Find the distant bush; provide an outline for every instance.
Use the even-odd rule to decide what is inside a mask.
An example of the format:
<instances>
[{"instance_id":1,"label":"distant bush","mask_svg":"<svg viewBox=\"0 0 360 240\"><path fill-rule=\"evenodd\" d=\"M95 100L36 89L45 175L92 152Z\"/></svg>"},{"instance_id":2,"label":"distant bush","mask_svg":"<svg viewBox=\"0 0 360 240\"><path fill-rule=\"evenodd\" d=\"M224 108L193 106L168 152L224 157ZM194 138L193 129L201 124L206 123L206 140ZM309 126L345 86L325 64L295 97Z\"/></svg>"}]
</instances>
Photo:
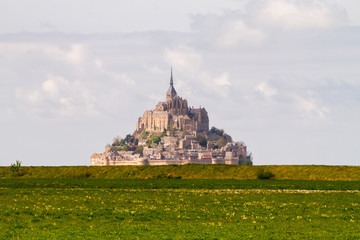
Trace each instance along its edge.
<instances>
[{"instance_id":1,"label":"distant bush","mask_svg":"<svg viewBox=\"0 0 360 240\"><path fill-rule=\"evenodd\" d=\"M19 176L23 176L25 172L22 166L21 165L21 161L16 160L16 163L12 164L11 163L10 170L12 174L12 176L16 176L15 177Z\"/></svg>"},{"instance_id":2,"label":"distant bush","mask_svg":"<svg viewBox=\"0 0 360 240\"><path fill-rule=\"evenodd\" d=\"M179 176L173 176L173 174L172 174L161 173L157 175L156 174L155 179L180 179L183 177Z\"/></svg>"},{"instance_id":3,"label":"distant bush","mask_svg":"<svg viewBox=\"0 0 360 240\"><path fill-rule=\"evenodd\" d=\"M275 176L276 175L269 170L267 170L265 171L262 167L257 173L257 178L260 179L264 180L269 179L273 179Z\"/></svg>"}]
</instances>

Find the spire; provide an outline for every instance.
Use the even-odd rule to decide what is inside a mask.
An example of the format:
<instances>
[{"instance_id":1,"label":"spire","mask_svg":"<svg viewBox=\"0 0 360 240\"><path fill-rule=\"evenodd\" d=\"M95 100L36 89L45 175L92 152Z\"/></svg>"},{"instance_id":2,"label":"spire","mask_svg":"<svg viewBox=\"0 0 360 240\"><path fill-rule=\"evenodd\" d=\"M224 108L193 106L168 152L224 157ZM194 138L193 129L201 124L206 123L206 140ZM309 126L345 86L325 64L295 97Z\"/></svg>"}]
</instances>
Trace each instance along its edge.
<instances>
[{"instance_id":1,"label":"spire","mask_svg":"<svg viewBox=\"0 0 360 240\"><path fill-rule=\"evenodd\" d=\"M166 97L167 95L166 99L170 99L175 96L177 95L175 88L174 90L173 81L173 75L172 66L171 69L170 84L168 91L167 90Z\"/></svg>"},{"instance_id":2,"label":"spire","mask_svg":"<svg viewBox=\"0 0 360 240\"><path fill-rule=\"evenodd\" d=\"M170 81L170 85L173 85L173 76L172 65L171 68L171 74Z\"/></svg>"}]
</instances>

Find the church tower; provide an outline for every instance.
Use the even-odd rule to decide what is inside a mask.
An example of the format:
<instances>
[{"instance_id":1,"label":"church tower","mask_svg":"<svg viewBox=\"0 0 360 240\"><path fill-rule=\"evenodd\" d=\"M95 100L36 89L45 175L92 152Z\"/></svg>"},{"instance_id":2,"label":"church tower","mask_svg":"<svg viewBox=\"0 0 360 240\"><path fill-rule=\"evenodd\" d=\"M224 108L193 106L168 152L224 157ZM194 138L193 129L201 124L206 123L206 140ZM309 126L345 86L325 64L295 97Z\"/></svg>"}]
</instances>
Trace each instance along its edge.
<instances>
[{"instance_id":1,"label":"church tower","mask_svg":"<svg viewBox=\"0 0 360 240\"><path fill-rule=\"evenodd\" d=\"M177 96L177 93L173 85L173 78L172 67L171 70L170 85L168 91L166 93L166 101L170 101L172 99L176 96Z\"/></svg>"}]
</instances>

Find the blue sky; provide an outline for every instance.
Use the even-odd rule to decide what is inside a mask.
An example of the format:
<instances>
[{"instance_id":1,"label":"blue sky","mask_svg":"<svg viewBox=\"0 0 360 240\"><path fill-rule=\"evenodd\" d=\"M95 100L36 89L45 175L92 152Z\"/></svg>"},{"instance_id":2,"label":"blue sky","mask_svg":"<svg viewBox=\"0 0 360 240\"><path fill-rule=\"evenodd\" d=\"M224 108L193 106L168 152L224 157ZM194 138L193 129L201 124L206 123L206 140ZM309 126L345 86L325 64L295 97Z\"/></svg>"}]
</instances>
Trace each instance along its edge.
<instances>
[{"instance_id":1,"label":"blue sky","mask_svg":"<svg viewBox=\"0 0 360 240\"><path fill-rule=\"evenodd\" d=\"M253 155L255 164L298 164L359 165L360 149L358 145L360 110L360 2L352 0L333 1L311 0L195 1L79 1L15 1L1 2L0 15L0 141L1 150L0 165L7 166L19 159L25 165L89 165L91 153L100 152L116 136L123 136L134 131L137 118L164 98L170 76L170 65L173 65L175 87L179 95L186 98L191 106L204 106L209 113L210 125L225 129L235 140L244 141Z\"/></svg>"}]
</instances>

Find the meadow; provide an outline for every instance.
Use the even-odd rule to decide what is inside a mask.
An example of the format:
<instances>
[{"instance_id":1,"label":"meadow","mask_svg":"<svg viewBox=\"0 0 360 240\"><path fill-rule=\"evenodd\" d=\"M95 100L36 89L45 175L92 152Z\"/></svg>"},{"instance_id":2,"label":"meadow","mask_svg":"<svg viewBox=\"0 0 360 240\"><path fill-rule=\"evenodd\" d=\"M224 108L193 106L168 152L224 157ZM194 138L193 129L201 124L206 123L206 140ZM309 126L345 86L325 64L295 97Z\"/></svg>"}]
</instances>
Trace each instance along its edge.
<instances>
[{"instance_id":1,"label":"meadow","mask_svg":"<svg viewBox=\"0 0 360 240\"><path fill-rule=\"evenodd\" d=\"M48 167L20 167L12 170L18 170L12 172L10 167L0 167L0 178L10 178L14 177L27 178L87 178L110 179L180 179L235 179L242 180L257 179L259 171L271 172L275 175L274 179L281 180L313 180L342 181L360 181L360 166L328 166L306 165L287 165L247 166L225 165L210 165L188 164L186 165L148 166L100 166L102 167L76 166Z\"/></svg>"},{"instance_id":2,"label":"meadow","mask_svg":"<svg viewBox=\"0 0 360 240\"><path fill-rule=\"evenodd\" d=\"M342 239L360 239L360 181L355 181L269 180L200 179L130 179L58 178L21 178L0 178L0 239Z\"/></svg>"}]
</instances>

